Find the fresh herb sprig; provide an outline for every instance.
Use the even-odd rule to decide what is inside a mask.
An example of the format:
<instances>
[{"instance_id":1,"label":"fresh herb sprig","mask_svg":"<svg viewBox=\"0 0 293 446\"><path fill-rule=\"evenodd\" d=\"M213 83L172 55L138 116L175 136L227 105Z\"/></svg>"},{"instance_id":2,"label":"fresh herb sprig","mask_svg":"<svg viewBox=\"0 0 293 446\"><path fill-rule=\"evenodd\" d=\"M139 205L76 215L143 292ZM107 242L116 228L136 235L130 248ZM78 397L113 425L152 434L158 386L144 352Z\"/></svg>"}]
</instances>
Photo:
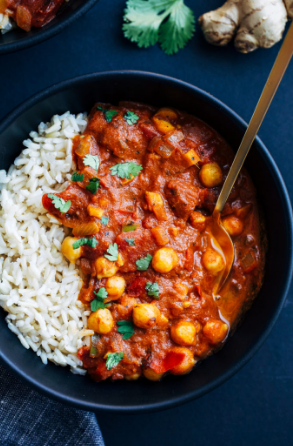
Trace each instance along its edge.
<instances>
[{"instance_id":1,"label":"fresh herb sprig","mask_svg":"<svg viewBox=\"0 0 293 446\"><path fill-rule=\"evenodd\" d=\"M91 300L91 311L95 312L96 311L99 309L104 309L110 304L105 304L104 301L107 298L108 294L108 293L104 287L102 287L97 291L99 292L94 291L94 293L96 297L92 302Z\"/></svg>"},{"instance_id":2,"label":"fresh herb sprig","mask_svg":"<svg viewBox=\"0 0 293 446\"><path fill-rule=\"evenodd\" d=\"M152 283L148 281L145 287L145 291L146 290L148 295L151 296L156 297L154 298L159 299L159 286L157 282Z\"/></svg>"},{"instance_id":3,"label":"fresh herb sprig","mask_svg":"<svg viewBox=\"0 0 293 446\"><path fill-rule=\"evenodd\" d=\"M114 353L108 353L107 359L106 362L106 366L107 370L111 370L113 367L117 366L119 362L123 359L124 355L123 352L118 353L116 352Z\"/></svg>"},{"instance_id":4,"label":"fresh herb sprig","mask_svg":"<svg viewBox=\"0 0 293 446\"><path fill-rule=\"evenodd\" d=\"M109 221L109 217L103 216L101 218L101 224L106 226L107 225Z\"/></svg>"},{"instance_id":5,"label":"fresh herb sprig","mask_svg":"<svg viewBox=\"0 0 293 446\"><path fill-rule=\"evenodd\" d=\"M104 255L108 260L113 261L117 261L118 259L118 247L117 243L113 243L115 244L110 244L107 250L107 254Z\"/></svg>"},{"instance_id":6,"label":"fresh herb sprig","mask_svg":"<svg viewBox=\"0 0 293 446\"><path fill-rule=\"evenodd\" d=\"M110 167L111 173L111 175L116 175L124 179L130 179L133 177L138 176L142 169L141 165L134 162L126 162L124 163L120 163Z\"/></svg>"},{"instance_id":7,"label":"fresh herb sprig","mask_svg":"<svg viewBox=\"0 0 293 446\"><path fill-rule=\"evenodd\" d=\"M84 174L80 174L76 172L75 171L72 175L71 180L73 181L75 181L79 182L84 180Z\"/></svg>"},{"instance_id":8,"label":"fresh herb sprig","mask_svg":"<svg viewBox=\"0 0 293 446\"><path fill-rule=\"evenodd\" d=\"M120 334L123 334L122 338L126 340L128 340L135 332L133 322L131 321L121 320L123 321L118 321L117 324L119 326L117 330Z\"/></svg>"},{"instance_id":9,"label":"fresh herb sprig","mask_svg":"<svg viewBox=\"0 0 293 446\"><path fill-rule=\"evenodd\" d=\"M96 108L104 113L104 116L107 122L111 122L114 116L118 114L118 111L114 110L107 110L99 106Z\"/></svg>"},{"instance_id":10,"label":"fresh herb sprig","mask_svg":"<svg viewBox=\"0 0 293 446\"><path fill-rule=\"evenodd\" d=\"M96 177L90 179L88 185L87 183L86 189L90 191L92 194L96 194L97 191L100 186L100 179Z\"/></svg>"},{"instance_id":11,"label":"fresh herb sprig","mask_svg":"<svg viewBox=\"0 0 293 446\"><path fill-rule=\"evenodd\" d=\"M131 239L125 238L125 240L128 244L130 246L135 246L135 239L133 239L129 238Z\"/></svg>"},{"instance_id":12,"label":"fresh herb sprig","mask_svg":"<svg viewBox=\"0 0 293 446\"><path fill-rule=\"evenodd\" d=\"M88 154L83 157L83 164L86 166L92 167L94 170L98 171L99 165L99 159L97 155L94 155Z\"/></svg>"},{"instance_id":13,"label":"fresh herb sprig","mask_svg":"<svg viewBox=\"0 0 293 446\"><path fill-rule=\"evenodd\" d=\"M65 202L65 200L57 196L52 194L48 194L48 198L52 199L53 204L55 208L61 212L61 214L65 213L69 210L71 205L71 201L69 200Z\"/></svg>"},{"instance_id":14,"label":"fresh herb sprig","mask_svg":"<svg viewBox=\"0 0 293 446\"><path fill-rule=\"evenodd\" d=\"M81 246L83 245L87 245L93 248L95 248L98 242L97 241L95 237L91 237L93 238L81 238L74 242L72 246L74 248L72 249L77 249Z\"/></svg>"},{"instance_id":15,"label":"fresh herb sprig","mask_svg":"<svg viewBox=\"0 0 293 446\"><path fill-rule=\"evenodd\" d=\"M136 124L139 119L139 116L135 114L135 113L131 111L127 111L124 116L125 121L126 119L127 124L131 126L132 125Z\"/></svg>"},{"instance_id":16,"label":"fresh herb sprig","mask_svg":"<svg viewBox=\"0 0 293 446\"><path fill-rule=\"evenodd\" d=\"M124 23L122 28L124 32L125 37L138 44L138 46L146 48L159 42L163 51L169 55L175 54L186 45L193 35L195 30L195 20L194 15L191 9L185 5L183 0L128 0L124 14Z\"/></svg>"},{"instance_id":17,"label":"fresh herb sprig","mask_svg":"<svg viewBox=\"0 0 293 446\"><path fill-rule=\"evenodd\" d=\"M147 270L149 266L152 259L152 256L149 254L147 254L147 256L143 258L136 261L137 270L142 271L143 271Z\"/></svg>"}]
</instances>

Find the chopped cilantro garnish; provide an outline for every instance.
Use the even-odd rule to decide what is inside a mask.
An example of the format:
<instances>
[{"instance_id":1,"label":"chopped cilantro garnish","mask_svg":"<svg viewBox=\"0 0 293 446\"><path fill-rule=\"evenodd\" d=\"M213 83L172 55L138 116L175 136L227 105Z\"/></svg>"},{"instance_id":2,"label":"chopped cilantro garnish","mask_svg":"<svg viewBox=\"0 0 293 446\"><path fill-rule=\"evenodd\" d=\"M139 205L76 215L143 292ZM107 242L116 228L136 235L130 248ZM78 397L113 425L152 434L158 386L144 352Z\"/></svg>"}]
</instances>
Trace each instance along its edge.
<instances>
[{"instance_id":1,"label":"chopped cilantro garnish","mask_svg":"<svg viewBox=\"0 0 293 446\"><path fill-rule=\"evenodd\" d=\"M128 0L124 15L124 20L123 29L125 37L138 44L139 47L148 47L158 42L165 53L169 55L176 53L179 49L183 48L192 37L195 30L195 22L194 15L191 9L185 5L183 0Z\"/></svg>"},{"instance_id":2,"label":"chopped cilantro garnish","mask_svg":"<svg viewBox=\"0 0 293 446\"><path fill-rule=\"evenodd\" d=\"M109 217L103 216L101 218L101 224L105 225L106 226L107 225L109 221Z\"/></svg>"},{"instance_id":3,"label":"chopped cilantro garnish","mask_svg":"<svg viewBox=\"0 0 293 446\"><path fill-rule=\"evenodd\" d=\"M86 189L90 191L93 194L95 194L100 185L100 179L95 177L96 178L92 178L89 180L89 184L87 184Z\"/></svg>"},{"instance_id":4,"label":"chopped cilantro garnish","mask_svg":"<svg viewBox=\"0 0 293 446\"><path fill-rule=\"evenodd\" d=\"M77 249L82 245L87 245L93 248L95 248L98 242L97 241L95 237L91 237L93 238L81 238L74 242L72 246L74 248L72 249Z\"/></svg>"},{"instance_id":5,"label":"chopped cilantro garnish","mask_svg":"<svg viewBox=\"0 0 293 446\"><path fill-rule=\"evenodd\" d=\"M132 162L126 162L124 163L120 163L115 165L110 168L111 172L111 175L116 175L120 177L121 178L131 179L131 174L133 177L138 176L142 169L142 166L136 163Z\"/></svg>"},{"instance_id":6,"label":"chopped cilantro garnish","mask_svg":"<svg viewBox=\"0 0 293 446\"><path fill-rule=\"evenodd\" d=\"M148 281L145 287L145 291L146 290L148 295L150 296L154 296L155 298L159 298L159 287L157 282L152 283Z\"/></svg>"},{"instance_id":7,"label":"chopped cilantro garnish","mask_svg":"<svg viewBox=\"0 0 293 446\"><path fill-rule=\"evenodd\" d=\"M117 325L119 325L119 328L116 330L120 333L123 334L122 338L127 340L128 339L133 335L135 331L134 328L133 323L130 321L123 320L117 322Z\"/></svg>"},{"instance_id":8,"label":"chopped cilantro garnish","mask_svg":"<svg viewBox=\"0 0 293 446\"><path fill-rule=\"evenodd\" d=\"M94 155L88 154L84 156L83 161L84 165L87 166L91 167L97 171L98 171L99 165L99 159L97 155Z\"/></svg>"},{"instance_id":9,"label":"chopped cilantro garnish","mask_svg":"<svg viewBox=\"0 0 293 446\"><path fill-rule=\"evenodd\" d=\"M52 199L53 204L56 209L59 210L62 214L67 212L69 209L71 205L71 201L69 200L66 202L61 198L57 196L52 194L48 194L48 198Z\"/></svg>"},{"instance_id":10,"label":"chopped cilantro garnish","mask_svg":"<svg viewBox=\"0 0 293 446\"><path fill-rule=\"evenodd\" d=\"M75 171L72 175L71 180L74 181L83 181L84 177L84 174L79 174L76 172Z\"/></svg>"},{"instance_id":11,"label":"chopped cilantro garnish","mask_svg":"<svg viewBox=\"0 0 293 446\"><path fill-rule=\"evenodd\" d=\"M136 124L139 119L139 116L135 114L135 113L131 111L127 111L125 115L124 114L124 118L128 124L129 125L131 125Z\"/></svg>"},{"instance_id":12,"label":"chopped cilantro garnish","mask_svg":"<svg viewBox=\"0 0 293 446\"><path fill-rule=\"evenodd\" d=\"M107 370L111 370L113 367L117 366L119 362L123 359L124 355L123 352L117 353L118 352L114 353L108 353L107 360L106 359L106 364Z\"/></svg>"},{"instance_id":13,"label":"chopped cilantro garnish","mask_svg":"<svg viewBox=\"0 0 293 446\"><path fill-rule=\"evenodd\" d=\"M129 239L125 238L125 240L128 244L130 246L135 246L135 239Z\"/></svg>"},{"instance_id":14,"label":"chopped cilantro garnish","mask_svg":"<svg viewBox=\"0 0 293 446\"><path fill-rule=\"evenodd\" d=\"M104 113L104 116L107 122L111 122L114 116L118 114L118 112L114 110L107 110L99 106L96 108Z\"/></svg>"},{"instance_id":15,"label":"chopped cilantro garnish","mask_svg":"<svg viewBox=\"0 0 293 446\"><path fill-rule=\"evenodd\" d=\"M137 269L137 270L142 271L143 271L147 270L152 259L152 256L149 254L147 254L147 256L141 259L136 261Z\"/></svg>"},{"instance_id":16,"label":"chopped cilantro garnish","mask_svg":"<svg viewBox=\"0 0 293 446\"><path fill-rule=\"evenodd\" d=\"M94 312L98 310L99 309L104 309L110 304L105 304L104 301L108 295L108 293L104 287L102 287L97 291L99 292L94 291L94 293L96 296L96 297L91 303L91 310Z\"/></svg>"},{"instance_id":17,"label":"chopped cilantro garnish","mask_svg":"<svg viewBox=\"0 0 293 446\"><path fill-rule=\"evenodd\" d=\"M117 243L115 243L112 245L111 243L107 250L107 253L109 254L105 254L104 257L111 261L117 261L118 257L118 247Z\"/></svg>"}]
</instances>

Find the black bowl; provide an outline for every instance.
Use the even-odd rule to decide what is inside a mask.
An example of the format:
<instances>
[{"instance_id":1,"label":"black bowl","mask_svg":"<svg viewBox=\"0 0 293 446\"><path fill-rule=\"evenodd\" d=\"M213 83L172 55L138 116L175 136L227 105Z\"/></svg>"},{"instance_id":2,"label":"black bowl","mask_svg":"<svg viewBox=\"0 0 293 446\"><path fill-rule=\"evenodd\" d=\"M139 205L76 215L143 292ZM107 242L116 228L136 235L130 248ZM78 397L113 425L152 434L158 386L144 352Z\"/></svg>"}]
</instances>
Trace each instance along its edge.
<instances>
[{"instance_id":1,"label":"black bowl","mask_svg":"<svg viewBox=\"0 0 293 446\"><path fill-rule=\"evenodd\" d=\"M84 409L93 411L99 409L132 412L154 410L172 407L203 395L228 379L242 367L255 353L267 337L282 309L290 283L292 267L292 215L290 201L280 173L270 154L261 141L257 138L247 159L246 164L257 188L259 200L264 211L267 227L269 246L264 284L259 294L238 330L227 342L221 351L204 361L189 374L184 376L168 376L162 382L154 383L143 379L133 382L126 381L94 383L88 378L71 374L69 370L49 364L45 367L33 352L24 349L14 334L8 329L4 319L5 313L0 311L0 357L5 365L38 390L49 396ZM110 102L114 104L121 100L131 100L140 101L159 106L172 106L189 112L197 116L215 128L230 144L236 150L246 128L246 123L230 109L207 93L189 84L165 76L149 73L124 71L92 74L70 80L49 88L33 97L17 108L0 124L1 169L7 169L22 149L22 140L26 139L29 131L36 128L39 122L49 120L53 114L61 114L69 109L72 112L89 111L95 101Z\"/></svg>"},{"instance_id":2,"label":"black bowl","mask_svg":"<svg viewBox=\"0 0 293 446\"><path fill-rule=\"evenodd\" d=\"M56 17L43 27L41 28L32 28L32 31L27 32L17 27L3 35L0 32L0 55L20 50L34 45L48 39L63 30L67 26L87 12L98 0L71 0L68 2L64 2L58 11Z\"/></svg>"}]
</instances>

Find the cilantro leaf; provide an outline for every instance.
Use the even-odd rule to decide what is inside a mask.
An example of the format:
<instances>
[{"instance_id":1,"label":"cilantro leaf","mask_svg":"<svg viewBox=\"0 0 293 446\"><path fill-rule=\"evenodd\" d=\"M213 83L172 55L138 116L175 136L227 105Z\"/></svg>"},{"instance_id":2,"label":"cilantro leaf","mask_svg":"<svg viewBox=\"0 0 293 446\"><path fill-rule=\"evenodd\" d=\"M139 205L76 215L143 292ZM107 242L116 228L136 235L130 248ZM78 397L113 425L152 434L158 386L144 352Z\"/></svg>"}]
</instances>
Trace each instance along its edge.
<instances>
[{"instance_id":1,"label":"cilantro leaf","mask_svg":"<svg viewBox=\"0 0 293 446\"><path fill-rule=\"evenodd\" d=\"M127 111L125 115L124 114L124 118L128 124L129 125L131 125L136 124L139 119L139 116L135 114L135 113L131 111Z\"/></svg>"},{"instance_id":2,"label":"cilantro leaf","mask_svg":"<svg viewBox=\"0 0 293 446\"><path fill-rule=\"evenodd\" d=\"M152 259L152 256L149 254L147 254L147 256L141 259L136 261L137 269L137 270L142 271L143 271L147 270Z\"/></svg>"},{"instance_id":3,"label":"cilantro leaf","mask_svg":"<svg viewBox=\"0 0 293 446\"><path fill-rule=\"evenodd\" d=\"M109 221L109 217L103 216L101 218L101 224L105 225L106 226L107 225Z\"/></svg>"},{"instance_id":4,"label":"cilantro leaf","mask_svg":"<svg viewBox=\"0 0 293 446\"><path fill-rule=\"evenodd\" d=\"M126 9L124 15L124 23L122 28L124 32L125 37L138 44L138 46L146 48L159 42L163 51L170 55L176 53L179 49L183 48L192 37L195 30L195 21L193 11L185 5L183 0L128 0Z\"/></svg>"},{"instance_id":5,"label":"cilantro leaf","mask_svg":"<svg viewBox=\"0 0 293 446\"><path fill-rule=\"evenodd\" d=\"M119 113L115 110L107 110L99 106L96 108L104 113L104 116L107 122L111 122L114 116L118 114Z\"/></svg>"},{"instance_id":6,"label":"cilantro leaf","mask_svg":"<svg viewBox=\"0 0 293 446\"><path fill-rule=\"evenodd\" d=\"M99 159L97 155L94 155L88 154L84 156L83 161L84 165L87 166L91 167L97 171L98 171L99 165Z\"/></svg>"},{"instance_id":7,"label":"cilantro leaf","mask_svg":"<svg viewBox=\"0 0 293 446\"><path fill-rule=\"evenodd\" d=\"M117 366L119 362L123 359L124 355L123 352L118 353L116 352L114 353L108 353L107 360L106 359L106 364L107 370L111 370L113 367Z\"/></svg>"},{"instance_id":8,"label":"cilantro leaf","mask_svg":"<svg viewBox=\"0 0 293 446\"><path fill-rule=\"evenodd\" d=\"M95 177L89 180L89 184L87 184L86 189L90 191L93 194L95 194L100 186L100 179Z\"/></svg>"},{"instance_id":9,"label":"cilantro leaf","mask_svg":"<svg viewBox=\"0 0 293 446\"><path fill-rule=\"evenodd\" d=\"M118 114L118 112L114 110L108 110L105 114L105 118L107 122L111 122L114 116Z\"/></svg>"},{"instance_id":10,"label":"cilantro leaf","mask_svg":"<svg viewBox=\"0 0 293 446\"><path fill-rule=\"evenodd\" d=\"M109 254L105 254L104 257L111 261L117 261L118 257L118 247L117 243L115 243L112 245L111 243L107 250L107 253Z\"/></svg>"},{"instance_id":11,"label":"cilantro leaf","mask_svg":"<svg viewBox=\"0 0 293 446\"><path fill-rule=\"evenodd\" d=\"M142 165L132 162L126 162L124 163L120 163L115 165L110 168L111 172L111 175L116 175L124 179L131 179L131 175L133 177L138 176L142 169Z\"/></svg>"},{"instance_id":12,"label":"cilantro leaf","mask_svg":"<svg viewBox=\"0 0 293 446\"><path fill-rule=\"evenodd\" d=\"M72 175L71 180L74 181L83 181L84 177L84 174L79 174L76 172L75 171Z\"/></svg>"},{"instance_id":13,"label":"cilantro leaf","mask_svg":"<svg viewBox=\"0 0 293 446\"><path fill-rule=\"evenodd\" d=\"M94 312L98 310L96 309L104 309L110 304L105 304L104 301L108 295L108 293L104 287L102 287L97 291L99 292L94 291L94 293L96 296L96 297L91 303L91 310Z\"/></svg>"},{"instance_id":14,"label":"cilantro leaf","mask_svg":"<svg viewBox=\"0 0 293 446\"><path fill-rule=\"evenodd\" d=\"M93 299L95 300L91 301L91 311L94 312L98 310L99 309L104 309L110 304L106 304L101 301L97 300L98 299Z\"/></svg>"},{"instance_id":15,"label":"cilantro leaf","mask_svg":"<svg viewBox=\"0 0 293 446\"><path fill-rule=\"evenodd\" d=\"M103 299L107 298L108 294L108 293L105 287L101 287L98 291L99 292L95 292L94 290L94 293L98 298Z\"/></svg>"},{"instance_id":16,"label":"cilantro leaf","mask_svg":"<svg viewBox=\"0 0 293 446\"><path fill-rule=\"evenodd\" d=\"M134 326L132 322L130 321L123 320L117 322L117 325L119 325L119 328L116 330L121 334L123 334L122 338L127 340L128 339L135 333Z\"/></svg>"},{"instance_id":17,"label":"cilantro leaf","mask_svg":"<svg viewBox=\"0 0 293 446\"><path fill-rule=\"evenodd\" d=\"M128 239L126 238L125 240L128 244L130 246L135 246L135 240L133 239Z\"/></svg>"},{"instance_id":18,"label":"cilantro leaf","mask_svg":"<svg viewBox=\"0 0 293 446\"><path fill-rule=\"evenodd\" d=\"M195 29L195 21L193 13L191 9L186 6L183 2L177 2L172 9L169 17L167 21L163 23L160 29L159 36L159 42L163 51L168 55L176 54L180 49L184 48L189 39L191 39L194 33Z\"/></svg>"},{"instance_id":19,"label":"cilantro leaf","mask_svg":"<svg viewBox=\"0 0 293 446\"><path fill-rule=\"evenodd\" d=\"M66 202L61 198L57 196L52 194L48 194L48 198L52 199L53 204L56 209L59 210L62 214L67 212L69 209L71 205L71 201L69 200Z\"/></svg>"},{"instance_id":20,"label":"cilantro leaf","mask_svg":"<svg viewBox=\"0 0 293 446\"><path fill-rule=\"evenodd\" d=\"M83 245L87 245L93 248L95 248L98 242L97 241L95 237L91 237L93 238L81 238L74 242L72 246L74 248L72 249L77 249L81 246Z\"/></svg>"},{"instance_id":21,"label":"cilantro leaf","mask_svg":"<svg viewBox=\"0 0 293 446\"><path fill-rule=\"evenodd\" d=\"M159 298L159 286L157 282L152 283L148 281L145 287L145 291L146 290L148 295L150 296L154 296L155 298Z\"/></svg>"},{"instance_id":22,"label":"cilantro leaf","mask_svg":"<svg viewBox=\"0 0 293 446\"><path fill-rule=\"evenodd\" d=\"M97 105L97 110L102 111L104 113L108 110L103 108L104 107L98 106Z\"/></svg>"}]
</instances>

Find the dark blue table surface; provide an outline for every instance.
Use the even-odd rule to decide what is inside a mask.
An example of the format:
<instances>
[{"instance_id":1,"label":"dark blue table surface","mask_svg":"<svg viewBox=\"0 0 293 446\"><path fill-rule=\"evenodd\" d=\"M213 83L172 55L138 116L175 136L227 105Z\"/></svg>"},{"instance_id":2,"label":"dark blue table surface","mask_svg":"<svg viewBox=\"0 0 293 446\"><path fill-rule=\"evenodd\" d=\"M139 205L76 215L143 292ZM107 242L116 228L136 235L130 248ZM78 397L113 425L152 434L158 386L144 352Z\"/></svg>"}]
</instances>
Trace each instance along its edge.
<instances>
[{"instance_id":1,"label":"dark blue table surface","mask_svg":"<svg viewBox=\"0 0 293 446\"><path fill-rule=\"evenodd\" d=\"M121 23L125 0L101 0L91 11L72 26L50 40L30 49L0 57L0 119L15 106L36 92L52 84L74 76L96 71L123 69L145 70L169 75L189 82L209 92L227 104L248 122L251 116L264 84L277 54L280 44L269 50L259 50L249 55L238 54L231 45L227 48L218 48L208 45L204 40L199 29L191 42L175 56L167 56L156 46L149 49L139 49L122 36ZM180 407L159 413L143 415L120 415L100 413L98 417L107 446L155 446L202 445L206 446L253 445L279 446L293 444L292 432L293 418L293 361L292 357L293 325L293 289L291 288L286 304L276 325L264 345L251 361L235 376L219 388L200 399ZM292 88L293 66L292 62L278 91L259 134L273 155L284 178L291 196L293 192L293 101ZM194 10L196 17L204 12L220 5L222 0L187 0L187 4Z\"/></svg>"}]
</instances>

